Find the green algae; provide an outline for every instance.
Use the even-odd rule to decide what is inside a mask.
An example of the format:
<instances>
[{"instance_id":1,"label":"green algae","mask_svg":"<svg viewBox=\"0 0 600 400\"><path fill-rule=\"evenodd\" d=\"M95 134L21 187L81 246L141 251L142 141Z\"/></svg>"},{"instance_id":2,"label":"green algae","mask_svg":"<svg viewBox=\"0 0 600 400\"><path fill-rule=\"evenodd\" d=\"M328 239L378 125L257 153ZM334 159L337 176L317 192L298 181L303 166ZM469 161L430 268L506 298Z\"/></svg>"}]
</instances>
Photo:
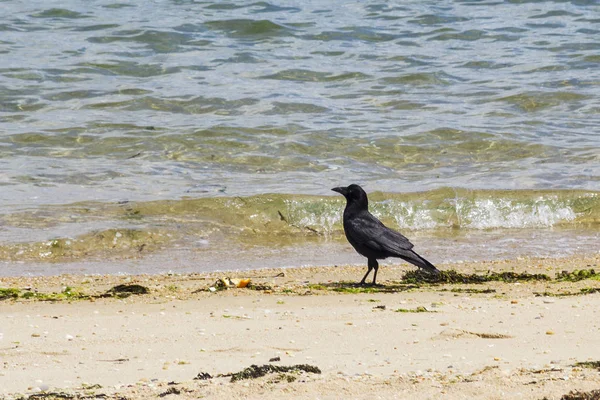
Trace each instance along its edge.
<instances>
[{"instance_id":1,"label":"green algae","mask_svg":"<svg viewBox=\"0 0 600 400\"><path fill-rule=\"evenodd\" d=\"M402 278L403 283L420 284L480 284L494 281L511 283L515 282L532 281L550 281L551 279L547 274L540 274L518 273L509 271L503 272L489 272L485 274L468 274L460 273L454 270L446 270L442 271L438 274L431 274L418 270L406 271Z\"/></svg>"},{"instance_id":2,"label":"green algae","mask_svg":"<svg viewBox=\"0 0 600 400\"><path fill-rule=\"evenodd\" d=\"M134 295L144 295L150 293L149 289L141 285L135 284L128 284L130 285L121 284L110 289L103 294L95 295L88 294L78 289L73 288L69 286L64 287L60 292L50 292L24 291L14 288L0 289L0 300L12 299L13 300L31 300L56 302L61 301L90 300L101 298L111 297L120 298L125 298Z\"/></svg>"},{"instance_id":3,"label":"green algae","mask_svg":"<svg viewBox=\"0 0 600 400\"><path fill-rule=\"evenodd\" d=\"M27 291L21 294L20 298L27 300L50 301L54 302L59 301L87 300L93 297L71 287L67 286L60 292L43 293L31 291Z\"/></svg>"},{"instance_id":4,"label":"green algae","mask_svg":"<svg viewBox=\"0 0 600 400\"><path fill-rule=\"evenodd\" d=\"M583 269L581 270L575 270L570 272L568 271L562 271L556 274L556 281L563 281L576 282L587 279L600 280L600 274L596 273L594 269Z\"/></svg>"},{"instance_id":5,"label":"green algae","mask_svg":"<svg viewBox=\"0 0 600 400\"><path fill-rule=\"evenodd\" d=\"M395 312L402 313L434 313L437 311L433 311L429 310L422 306L418 306L417 308L411 309L399 308L395 310Z\"/></svg>"},{"instance_id":6,"label":"green algae","mask_svg":"<svg viewBox=\"0 0 600 400\"><path fill-rule=\"evenodd\" d=\"M19 297L20 291L19 289L13 288L0 288L0 300L13 299L15 299Z\"/></svg>"},{"instance_id":7,"label":"green algae","mask_svg":"<svg viewBox=\"0 0 600 400\"><path fill-rule=\"evenodd\" d=\"M355 282L346 282L343 281L339 282L333 282L313 284L308 284L307 288L311 290L320 291L331 291L339 293L352 294L362 294L385 293L392 293L408 291L419 287L418 286L401 282L397 283L370 285L361 285Z\"/></svg>"},{"instance_id":8,"label":"green algae","mask_svg":"<svg viewBox=\"0 0 600 400\"><path fill-rule=\"evenodd\" d=\"M544 291L546 292L534 292L533 294L537 297L563 297L578 296L592 294L596 293L600 293L600 288L590 287L582 288L577 292L557 292L559 293Z\"/></svg>"}]
</instances>

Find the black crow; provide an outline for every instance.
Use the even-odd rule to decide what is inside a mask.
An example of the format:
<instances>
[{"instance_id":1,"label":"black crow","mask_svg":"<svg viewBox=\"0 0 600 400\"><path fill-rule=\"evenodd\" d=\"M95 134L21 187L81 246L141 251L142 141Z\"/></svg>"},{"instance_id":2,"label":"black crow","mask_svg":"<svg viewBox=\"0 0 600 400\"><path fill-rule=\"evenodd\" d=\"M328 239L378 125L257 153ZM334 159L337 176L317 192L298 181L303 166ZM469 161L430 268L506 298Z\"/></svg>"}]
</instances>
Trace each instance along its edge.
<instances>
[{"instance_id":1,"label":"black crow","mask_svg":"<svg viewBox=\"0 0 600 400\"><path fill-rule=\"evenodd\" d=\"M376 284L377 271L379 266L377 260L392 257L398 257L410 263L431 273L440 273L435 266L412 250L413 245L408 239L398 232L388 228L368 211L368 200L366 192L358 185L354 184L347 187L338 187L331 189L343 195L347 201L343 216L343 225L346 237L357 252L368 259L368 270L360 282L361 285L365 284L365 279L374 268L373 286Z\"/></svg>"}]
</instances>

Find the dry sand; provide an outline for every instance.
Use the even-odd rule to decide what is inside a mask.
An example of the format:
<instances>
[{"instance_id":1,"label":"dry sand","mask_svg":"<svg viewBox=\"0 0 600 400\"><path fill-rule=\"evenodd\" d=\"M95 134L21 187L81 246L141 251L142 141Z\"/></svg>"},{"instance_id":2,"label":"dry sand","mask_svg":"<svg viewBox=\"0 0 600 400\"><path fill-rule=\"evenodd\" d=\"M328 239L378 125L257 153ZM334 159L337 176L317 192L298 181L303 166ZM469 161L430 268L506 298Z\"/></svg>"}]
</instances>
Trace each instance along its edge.
<instances>
[{"instance_id":1,"label":"dry sand","mask_svg":"<svg viewBox=\"0 0 600 400\"><path fill-rule=\"evenodd\" d=\"M380 287L363 291L337 282L358 281L366 269L362 267L336 267L254 271L241 273L143 276L63 276L28 278L0 278L0 288L14 287L40 293L60 292L66 285L87 294L100 294L120 283L136 283L148 287L151 294L87 300L4 300L0 302L0 400L43 393L62 393L63 398L160 398L288 398L513 399L557 399L573 390L588 391L600 388L600 372L594 368L574 367L575 362L600 360L600 293L580 294L581 289L600 288L599 280L588 279L577 282L535 282L424 286L416 288L399 283L401 276L411 267L386 265L380 269ZM441 269L465 272L506 271L545 273L554 278L556 271L595 268L600 271L600 256L575 259L532 259L440 265ZM305 363L319 368L323 373L273 373L261 378L230 382L230 378L216 375L240 371L252 364L288 366ZM250 277L253 283L271 286L271 290L231 289L212 293L208 289L219 276ZM200 372L210 374L213 379L193 380ZM542 296L538 293L574 293L570 296ZM423 306L427 312L396 312L400 309L413 310Z\"/></svg>"}]
</instances>

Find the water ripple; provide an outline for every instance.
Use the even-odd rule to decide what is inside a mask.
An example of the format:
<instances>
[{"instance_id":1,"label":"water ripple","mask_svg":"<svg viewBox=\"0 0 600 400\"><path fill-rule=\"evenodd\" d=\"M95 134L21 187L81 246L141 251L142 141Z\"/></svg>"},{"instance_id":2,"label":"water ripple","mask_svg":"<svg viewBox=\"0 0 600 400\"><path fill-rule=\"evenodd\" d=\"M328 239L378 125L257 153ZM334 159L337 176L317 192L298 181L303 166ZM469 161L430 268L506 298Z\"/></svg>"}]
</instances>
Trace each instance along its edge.
<instances>
[{"instance_id":1,"label":"water ripple","mask_svg":"<svg viewBox=\"0 0 600 400\"><path fill-rule=\"evenodd\" d=\"M311 2L224 2L118 3L103 0L95 6L71 1L40 4L6 0L3 4L0 79L0 155L5 198L36 197L36 185L56 188L51 197L40 193L38 199L86 200L90 192L82 189L103 184L105 198L178 196L201 184L238 188L240 194L304 191L318 195L341 182L361 181L374 188L418 191L448 186L478 189L538 189L567 188L600 189L599 150L600 103L596 92L600 83L597 2L586 0L552 2L528 0L494 1L455 0L444 3L412 0L398 4L370 1L330 5Z\"/></svg>"}]
</instances>

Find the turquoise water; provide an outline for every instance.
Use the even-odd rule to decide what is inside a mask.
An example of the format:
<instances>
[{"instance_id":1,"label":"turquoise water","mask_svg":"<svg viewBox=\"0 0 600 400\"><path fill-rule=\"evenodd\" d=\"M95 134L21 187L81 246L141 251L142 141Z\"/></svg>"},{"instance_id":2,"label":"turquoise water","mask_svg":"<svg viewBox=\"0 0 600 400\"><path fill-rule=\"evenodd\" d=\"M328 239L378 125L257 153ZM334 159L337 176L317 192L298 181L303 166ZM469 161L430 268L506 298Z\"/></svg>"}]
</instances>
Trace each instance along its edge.
<instances>
[{"instance_id":1,"label":"turquoise water","mask_svg":"<svg viewBox=\"0 0 600 400\"><path fill-rule=\"evenodd\" d=\"M600 189L600 42L600 5L595 1L492 1L316 2L170 1L123 3L111 1L27 3L5 0L0 3L0 260L8 272L119 271L119 266L93 261L138 258L136 270L211 269L230 245L256 255L272 253L266 266L321 264L333 247L342 259L353 262L338 225L342 204L331 198L330 187L359 182L369 192L383 192L373 205L386 222L423 242L436 262L527 255L553 256L598 251L598 193ZM289 223L288 242L277 241L277 252L268 248L269 230L254 237L246 231L256 228L252 219L228 220L222 216L235 213L219 204L268 195L274 203L301 201L298 209L279 207L251 211L267 222L278 220L280 211ZM174 266L151 260L168 251L179 255ZM128 204L146 211L131 215L114 211ZM491 239L496 236L518 238L519 247ZM119 231L135 233L118 237L121 251L110 246ZM465 251L455 253L443 247L450 241ZM311 258L288 248L310 248ZM316 204L303 202L303 196L316 196ZM490 239L479 244L479 232L486 232ZM562 251L552 251L547 244L555 243ZM207 204L188 203L203 198ZM224 268L240 264L234 260Z\"/></svg>"}]
</instances>

